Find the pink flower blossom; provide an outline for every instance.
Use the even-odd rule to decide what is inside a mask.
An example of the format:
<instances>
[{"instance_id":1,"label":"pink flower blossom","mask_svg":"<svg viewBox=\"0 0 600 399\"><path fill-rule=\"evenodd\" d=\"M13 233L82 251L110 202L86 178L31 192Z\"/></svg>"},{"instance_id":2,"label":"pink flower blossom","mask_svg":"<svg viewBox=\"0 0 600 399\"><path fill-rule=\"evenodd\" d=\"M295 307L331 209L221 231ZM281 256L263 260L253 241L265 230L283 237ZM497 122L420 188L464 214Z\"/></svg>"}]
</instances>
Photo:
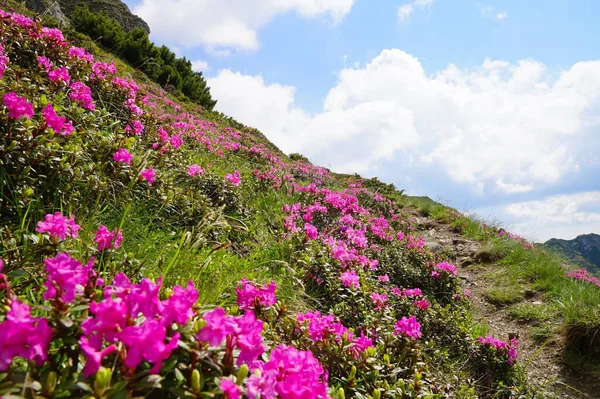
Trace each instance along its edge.
<instances>
[{"instance_id":1,"label":"pink flower blossom","mask_svg":"<svg viewBox=\"0 0 600 399\"><path fill-rule=\"evenodd\" d=\"M132 156L127 149L121 148L117 151L117 152L113 154L113 158L116 162L120 162L128 164L132 163L131 162L133 157Z\"/></svg>"},{"instance_id":2,"label":"pink flower blossom","mask_svg":"<svg viewBox=\"0 0 600 399\"><path fill-rule=\"evenodd\" d=\"M49 72L52 66L52 64L49 58L42 56L38 56L37 58L38 64L41 68L47 72Z\"/></svg>"},{"instance_id":3,"label":"pink flower blossom","mask_svg":"<svg viewBox=\"0 0 600 399\"><path fill-rule=\"evenodd\" d=\"M86 62L87 63L91 63L95 62L93 56L84 49L76 47L70 47L68 51L68 54L69 58L77 58Z\"/></svg>"},{"instance_id":4,"label":"pink flower blossom","mask_svg":"<svg viewBox=\"0 0 600 399\"><path fill-rule=\"evenodd\" d=\"M309 223L305 223L304 227L305 233L307 237L313 240L316 240L318 236L318 231L316 227Z\"/></svg>"},{"instance_id":5,"label":"pink flower blossom","mask_svg":"<svg viewBox=\"0 0 600 399\"><path fill-rule=\"evenodd\" d=\"M180 337L180 333L175 333L171 336L167 337L166 327L158 320L146 320L141 326L129 326L124 329L120 335L120 340L127 346L127 356L124 363L128 367L136 367L144 360L155 364L149 371L153 374L159 374L163 361L167 359L176 347ZM168 342L165 341L168 337Z\"/></svg>"},{"instance_id":6,"label":"pink flower blossom","mask_svg":"<svg viewBox=\"0 0 600 399\"><path fill-rule=\"evenodd\" d=\"M129 134L133 134L138 136L142 135L143 132L145 128L143 124L138 120L134 120L130 123L132 124L125 127L125 131Z\"/></svg>"},{"instance_id":7,"label":"pink flower blossom","mask_svg":"<svg viewBox=\"0 0 600 399\"><path fill-rule=\"evenodd\" d=\"M89 110L95 110L96 108L91 95L91 89L87 86L81 82L78 81L71 84L70 98L75 101L83 108Z\"/></svg>"},{"instance_id":8,"label":"pink flower blossom","mask_svg":"<svg viewBox=\"0 0 600 399\"><path fill-rule=\"evenodd\" d=\"M51 45L55 45L62 46L66 45L66 41L60 29L44 27L41 29L42 35Z\"/></svg>"},{"instance_id":9,"label":"pink flower blossom","mask_svg":"<svg viewBox=\"0 0 600 399\"><path fill-rule=\"evenodd\" d=\"M233 334L236 328L236 324L234 320L228 316L223 309L219 307L212 311L206 313L201 317L206 323L205 327L200 330L197 335L198 340L207 342L212 346L217 346L221 344L227 335Z\"/></svg>"},{"instance_id":10,"label":"pink flower blossom","mask_svg":"<svg viewBox=\"0 0 600 399\"><path fill-rule=\"evenodd\" d=\"M416 339L421 338L422 334L421 330L421 326L414 315L409 318L403 316L401 320L397 322L394 326L394 335L402 334Z\"/></svg>"},{"instance_id":11,"label":"pink flower blossom","mask_svg":"<svg viewBox=\"0 0 600 399\"><path fill-rule=\"evenodd\" d=\"M44 261L48 275L45 285L47 289L44 295L44 299L59 299L67 303L72 303L76 296L82 294L92 272L93 258L87 265L83 265L77 260L66 253L60 252L53 258L49 258Z\"/></svg>"},{"instance_id":12,"label":"pink flower blossom","mask_svg":"<svg viewBox=\"0 0 600 399\"><path fill-rule=\"evenodd\" d=\"M27 119L31 119L34 113L33 109L33 105L25 99L25 97L18 96L15 92L10 92L4 95L4 104L8 109L9 113L8 114L9 118L14 119L19 119L24 115Z\"/></svg>"},{"instance_id":13,"label":"pink flower blossom","mask_svg":"<svg viewBox=\"0 0 600 399\"><path fill-rule=\"evenodd\" d=\"M77 238L78 232L80 230L80 226L75 223L75 217L68 218L64 216L59 212L46 215L44 221L38 222L36 231L40 233L49 233L51 237L54 237L61 240L65 240L67 236L73 238Z\"/></svg>"},{"instance_id":14,"label":"pink flower blossom","mask_svg":"<svg viewBox=\"0 0 600 399\"><path fill-rule=\"evenodd\" d=\"M271 352L269 361L259 366L260 374L252 374L249 378L247 384L247 394L250 399L256 399L259 395L261 399L273 399L277 397L283 399L296 399L300 398L311 399L327 398L327 379L325 370L310 351L301 351L293 347L281 344Z\"/></svg>"},{"instance_id":15,"label":"pink flower blossom","mask_svg":"<svg viewBox=\"0 0 600 399\"><path fill-rule=\"evenodd\" d=\"M94 241L97 243L98 251L102 251L108 249L119 248L122 242L123 238L123 234L122 230L119 230L115 227L112 234L105 225L100 225L98 229L95 233Z\"/></svg>"},{"instance_id":16,"label":"pink flower blossom","mask_svg":"<svg viewBox=\"0 0 600 399\"><path fill-rule=\"evenodd\" d=\"M428 301L426 299L423 299L419 300L415 300L414 303L415 307L421 310L426 310L428 309L430 305Z\"/></svg>"},{"instance_id":17,"label":"pink flower blossom","mask_svg":"<svg viewBox=\"0 0 600 399\"><path fill-rule=\"evenodd\" d=\"M51 128L57 133L63 135L70 135L74 130L71 122L66 123L66 117L59 117L56 113L52 105L48 104L42 111L42 114L45 120L47 125Z\"/></svg>"},{"instance_id":18,"label":"pink flower blossom","mask_svg":"<svg viewBox=\"0 0 600 399\"><path fill-rule=\"evenodd\" d=\"M375 309L377 310L381 309L386 306L387 299L387 295L374 292L370 294L370 296L372 300L375 305Z\"/></svg>"},{"instance_id":19,"label":"pink flower blossom","mask_svg":"<svg viewBox=\"0 0 600 399\"><path fill-rule=\"evenodd\" d=\"M275 293L277 288L276 284L272 281L268 284L260 288L259 288L244 278L244 279L240 281L241 285L236 288L237 298L237 303L240 309L247 310L256 309L258 306L262 308L267 309L274 305L277 300Z\"/></svg>"},{"instance_id":20,"label":"pink flower blossom","mask_svg":"<svg viewBox=\"0 0 600 399\"><path fill-rule=\"evenodd\" d=\"M205 170L198 165L196 164L192 164L187 170L187 174L192 177L194 177L198 175L199 174L204 176Z\"/></svg>"},{"instance_id":21,"label":"pink flower blossom","mask_svg":"<svg viewBox=\"0 0 600 399\"><path fill-rule=\"evenodd\" d=\"M436 270L439 270L444 271L451 275L456 275L457 271L457 270L456 266L446 262L443 262L439 263L434 266Z\"/></svg>"},{"instance_id":22,"label":"pink flower blossom","mask_svg":"<svg viewBox=\"0 0 600 399\"><path fill-rule=\"evenodd\" d=\"M239 387L231 380L226 378L222 378L219 387L221 391L223 391L225 397L229 399L240 399L241 397L241 391Z\"/></svg>"},{"instance_id":23,"label":"pink flower blossom","mask_svg":"<svg viewBox=\"0 0 600 399\"><path fill-rule=\"evenodd\" d=\"M60 68L54 69L48 72L48 78L52 81L59 83L63 82L67 84L67 86L70 82L70 76L68 71L67 68L64 67Z\"/></svg>"},{"instance_id":24,"label":"pink flower blossom","mask_svg":"<svg viewBox=\"0 0 600 399\"><path fill-rule=\"evenodd\" d=\"M4 72L7 66L9 60L4 51L2 44L0 44L0 79L2 79L3 75Z\"/></svg>"},{"instance_id":25,"label":"pink flower blossom","mask_svg":"<svg viewBox=\"0 0 600 399\"><path fill-rule=\"evenodd\" d=\"M383 282L389 282L390 280L389 281L389 277L386 273L385 275L382 275L378 276L378 281Z\"/></svg>"},{"instance_id":26,"label":"pink flower blossom","mask_svg":"<svg viewBox=\"0 0 600 399\"><path fill-rule=\"evenodd\" d=\"M227 180L235 186L239 186L241 182L241 176L239 171L237 170L236 170L232 173L234 174L227 174L225 175L225 179Z\"/></svg>"},{"instance_id":27,"label":"pink flower blossom","mask_svg":"<svg viewBox=\"0 0 600 399\"><path fill-rule=\"evenodd\" d=\"M156 174L154 170L152 168L148 168L141 171L140 174L142 178L142 179L147 181L149 186L152 186L156 179L155 178Z\"/></svg>"},{"instance_id":28,"label":"pink flower blossom","mask_svg":"<svg viewBox=\"0 0 600 399\"><path fill-rule=\"evenodd\" d=\"M0 371L7 371L11 365L13 358L18 357L32 361L39 367L46 361L50 342L52 338L52 330L45 318L32 318L30 312L30 307L13 298L10 304L10 310L6 315L6 320L0 323Z\"/></svg>"},{"instance_id":29,"label":"pink flower blossom","mask_svg":"<svg viewBox=\"0 0 600 399\"><path fill-rule=\"evenodd\" d=\"M339 277L342 282L346 287L350 287L355 289L359 289L359 277L355 272L354 270L350 270L345 272Z\"/></svg>"},{"instance_id":30,"label":"pink flower blossom","mask_svg":"<svg viewBox=\"0 0 600 399\"><path fill-rule=\"evenodd\" d=\"M86 363L83 372L84 377L89 377L94 374L98 371L102 363L103 358L109 355L117 350L116 345L110 345L102 350L98 351L93 346L89 344L88 338L83 335L80 339L80 346L81 350L86 358Z\"/></svg>"}]
</instances>

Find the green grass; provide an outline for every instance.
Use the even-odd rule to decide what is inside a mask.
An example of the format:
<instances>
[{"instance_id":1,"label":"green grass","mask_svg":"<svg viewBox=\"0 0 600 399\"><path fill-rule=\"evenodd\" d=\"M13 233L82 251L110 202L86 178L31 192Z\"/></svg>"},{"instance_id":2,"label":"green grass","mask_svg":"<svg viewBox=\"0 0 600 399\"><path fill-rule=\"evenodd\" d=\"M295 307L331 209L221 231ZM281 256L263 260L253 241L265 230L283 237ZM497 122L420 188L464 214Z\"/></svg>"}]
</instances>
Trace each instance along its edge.
<instances>
[{"instance_id":1,"label":"green grass","mask_svg":"<svg viewBox=\"0 0 600 399\"><path fill-rule=\"evenodd\" d=\"M498 306L504 306L516 303L522 301L524 298L522 290L520 286L508 285L510 286L488 288L484 293L484 296L488 302Z\"/></svg>"},{"instance_id":2,"label":"green grass","mask_svg":"<svg viewBox=\"0 0 600 399\"><path fill-rule=\"evenodd\" d=\"M541 303L521 302L523 303L518 303L508 308L507 311L510 316L520 321L530 323L542 323L556 317L556 305L545 303Z\"/></svg>"}]
</instances>

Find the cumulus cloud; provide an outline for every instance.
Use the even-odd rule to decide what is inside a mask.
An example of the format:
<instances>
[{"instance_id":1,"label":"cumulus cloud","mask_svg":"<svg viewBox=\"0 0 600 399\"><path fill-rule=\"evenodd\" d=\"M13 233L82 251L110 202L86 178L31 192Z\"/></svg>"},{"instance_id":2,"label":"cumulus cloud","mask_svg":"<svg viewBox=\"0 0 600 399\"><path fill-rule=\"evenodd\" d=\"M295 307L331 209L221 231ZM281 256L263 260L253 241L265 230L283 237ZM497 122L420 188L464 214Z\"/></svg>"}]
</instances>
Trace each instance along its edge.
<instances>
[{"instance_id":1,"label":"cumulus cloud","mask_svg":"<svg viewBox=\"0 0 600 399\"><path fill-rule=\"evenodd\" d=\"M551 237L571 239L581 234L596 233L600 232L600 191L591 191L562 195L557 195L538 200L515 203L504 206L503 212L507 218L513 218L518 221L512 228L512 230L540 241L545 241Z\"/></svg>"},{"instance_id":2,"label":"cumulus cloud","mask_svg":"<svg viewBox=\"0 0 600 399\"><path fill-rule=\"evenodd\" d=\"M212 92L219 101L217 108L245 123L259 128L286 152L296 151L305 154L318 163L331 166L336 171L371 174L383 166L408 168L411 161L444 172L455 182L468 185L476 192L523 193L555 184L567 174L577 172L580 160L594 154L594 148L600 148L600 135L596 132L600 119L600 61L580 62L556 75L549 73L543 64L533 60L523 60L513 64L507 62L486 60L478 67L461 69L452 64L432 75L426 74L417 58L403 51L395 49L383 51L363 68L346 68L340 71L338 82L328 93L322 111L312 114L295 104L295 87L267 83L261 76L250 76L225 70L209 81ZM587 143L583 150L578 143Z\"/></svg>"},{"instance_id":3,"label":"cumulus cloud","mask_svg":"<svg viewBox=\"0 0 600 399\"><path fill-rule=\"evenodd\" d=\"M256 50L259 46L258 31L278 14L294 12L305 18L328 17L334 22L340 21L351 9L355 0L175 0L142 0L132 11L147 21L152 30L152 34L169 44L190 47L202 46L209 51L222 55L232 51L229 49Z\"/></svg>"},{"instance_id":4,"label":"cumulus cloud","mask_svg":"<svg viewBox=\"0 0 600 399\"><path fill-rule=\"evenodd\" d=\"M402 5L399 6L397 10L398 19L400 22L404 21L408 19L415 9L420 8L428 8L433 4L433 0L415 0L414 2Z\"/></svg>"},{"instance_id":5,"label":"cumulus cloud","mask_svg":"<svg viewBox=\"0 0 600 399\"><path fill-rule=\"evenodd\" d=\"M209 66L207 62L203 60L194 60L196 61L191 61L192 63L192 70L196 72L204 72L208 70L209 70Z\"/></svg>"}]
</instances>

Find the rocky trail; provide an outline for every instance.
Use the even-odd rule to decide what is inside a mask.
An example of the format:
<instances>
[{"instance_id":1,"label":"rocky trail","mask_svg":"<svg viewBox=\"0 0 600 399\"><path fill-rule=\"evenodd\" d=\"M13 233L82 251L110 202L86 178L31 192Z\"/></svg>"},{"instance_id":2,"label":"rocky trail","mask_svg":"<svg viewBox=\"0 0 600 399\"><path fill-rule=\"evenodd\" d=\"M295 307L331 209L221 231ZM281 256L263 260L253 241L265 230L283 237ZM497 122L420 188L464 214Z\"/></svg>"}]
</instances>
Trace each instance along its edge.
<instances>
[{"instance_id":1,"label":"rocky trail","mask_svg":"<svg viewBox=\"0 0 600 399\"><path fill-rule=\"evenodd\" d=\"M554 335L547 339L536 341L532 335L532 325L515 319L509 315L505 306L491 303L484 293L495 283L490 276L501 267L495 262L499 261L482 249L482 243L467 239L449 225L427 218L417 216L416 219L421 228L421 234L430 250L449 255L458 267L458 271L464 288L470 290L473 304L473 316L476 321L486 327L491 335L504 340L515 335L519 338L519 357L521 364L526 366L530 383L544 391L554 393L558 398L573 399L600 399L600 378L571 373L562 362L562 344L560 336ZM526 291L522 299L533 305L542 305L541 293L533 291Z\"/></svg>"}]
</instances>

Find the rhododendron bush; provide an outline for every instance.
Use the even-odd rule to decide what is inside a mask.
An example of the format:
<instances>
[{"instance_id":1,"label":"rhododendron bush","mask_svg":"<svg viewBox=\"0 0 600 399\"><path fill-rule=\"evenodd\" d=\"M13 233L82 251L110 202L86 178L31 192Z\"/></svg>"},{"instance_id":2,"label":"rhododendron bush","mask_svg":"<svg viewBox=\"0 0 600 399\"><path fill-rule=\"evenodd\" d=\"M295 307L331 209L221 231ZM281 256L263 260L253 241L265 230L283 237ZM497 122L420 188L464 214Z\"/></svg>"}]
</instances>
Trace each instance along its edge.
<instances>
[{"instance_id":1,"label":"rhododendron bush","mask_svg":"<svg viewBox=\"0 0 600 399\"><path fill-rule=\"evenodd\" d=\"M290 160L255 130L190 104L174 102L164 91L124 76L114 62L70 44L61 31L15 13L0 11L0 84L2 103L0 110L0 302L0 395L35 397L169 397L286 398L475 397L475 390L509 398L518 382L516 343L475 338L470 323L468 295L461 288L457 268L451 260L427 250L415 219L396 201L401 194L374 180L337 176L304 160ZM468 365L452 375L447 368L460 361Z\"/></svg>"}]
</instances>

